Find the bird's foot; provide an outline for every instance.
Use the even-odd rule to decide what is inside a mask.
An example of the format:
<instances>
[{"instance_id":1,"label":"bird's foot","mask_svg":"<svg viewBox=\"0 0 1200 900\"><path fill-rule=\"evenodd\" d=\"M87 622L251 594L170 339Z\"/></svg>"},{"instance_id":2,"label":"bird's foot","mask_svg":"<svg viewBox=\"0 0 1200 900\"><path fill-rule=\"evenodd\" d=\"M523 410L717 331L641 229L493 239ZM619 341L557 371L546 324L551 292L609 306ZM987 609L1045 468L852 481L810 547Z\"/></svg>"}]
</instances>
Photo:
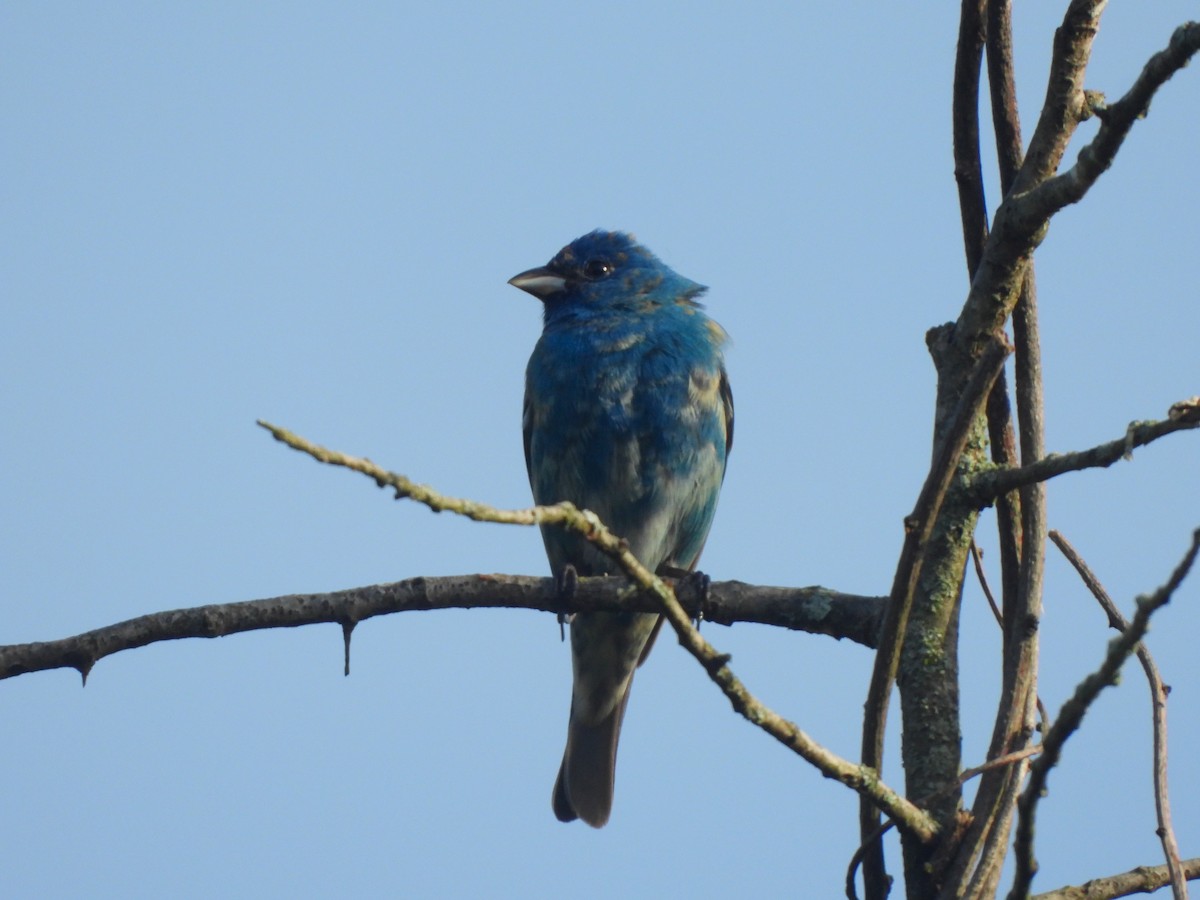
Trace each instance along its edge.
<instances>
[{"instance_id":1,"label":"bird's foot","mask_svg":"<svg viewBox=\"0 0 1200 900\"><path fill-rule=\"evenodd\" d=\"M556 577L556 587L559 603L564 606L569 605L574 599L578 586L578 572L572 564L567 564ZM571 621L573 614L561 609L557 614L557 619L560 629L560 639L565 641L566 637L565 630L565 625Z\"/></svg>"},{"instance_id":2,"label":"bird's foot","mask_svg":"<svg viewBox=\"0 0 1200 900\"><path fill-rule=\"evenodd\" d=\"M676 587L677 593L681 587L684 595L690 599L694 597L696 613L692 620L698 630L705 617L705 610L710 602L711 584L711 578L705 572L685 570L671 565L663 564L655 574L676 579L677 583Z\"/></svg>"},{"instance_id":3,"label":"bird's foot","mask_svg":"<svg viewBox=\"0 0 1200 900\"><path fill-rule=\"evenodd\" d=\"M711 588L711 577L705 573L700 571L692 571L682 580L687 590L695 591L696 613L694 620L695 627L699 630L710 602Z\"/></svg>"}]
</instances>

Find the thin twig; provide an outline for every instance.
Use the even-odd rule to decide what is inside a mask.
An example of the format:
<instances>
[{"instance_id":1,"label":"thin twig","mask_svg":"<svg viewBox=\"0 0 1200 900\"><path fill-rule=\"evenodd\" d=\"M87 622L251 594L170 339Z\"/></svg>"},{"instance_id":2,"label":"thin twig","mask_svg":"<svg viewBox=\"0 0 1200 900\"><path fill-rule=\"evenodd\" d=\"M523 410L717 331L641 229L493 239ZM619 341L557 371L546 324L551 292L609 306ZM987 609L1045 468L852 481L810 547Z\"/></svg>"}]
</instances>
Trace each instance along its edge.
<instances>
[{"instance_id":1,"label":"thin twig","mask_svg":"<svg viewBox=\"0 0 1200 900\"><path fill-rule=\"evenodd\" d=\"M977 543L972 542L971 551L974 566L980 586L984 593L989 605L998 624L1003 628L1003 615L996 602L987 580L982 563L982 552ZM1036 700L1040 723L1040 729L1043 733L1051 726L1047 711L1039 696ZM1016 751L1020 753L1025 751Z\"/></svg>"},{"instance_id":2,"label":"thin twig","mask_svg":"<svg viewBox=\"0 0 1200 900\"><path fill-rule=\"evenodd\" d=\"M693 655L730 701L737 712L816 767L825 776L845 784L896 819L902 827L922 841L931 843L938 833L937 823L926 813L882 782L876 769L846 761L816 742L796 725L778 715L755 698L729 668L729 655L719 653L693 626L688 612L680 605L671 586L641 564L631 552L626 541L611 532L594 513L566 503L515 510L497 510L477 502L449 497L396 473L385 470L369 460L320 447L284 429L260 422L277 440L324 463L344 467L368 476L379 486L393 488L397 498L410 498L435 510L455 512L475 520L512 524L548 524L577 533L611 558L638 587L659 600L659 609L675 630L681 644Z\"/></svg>"},{"instance_id":3,"label":"thin twig","mask_svg":"<svg viewBox=\"0 0 1200 900\"><path fill-rule=\"evenodd\" d=\"M1046 533L1045 485L1037 483L1020 488L1020 550L1017 591L1005 611L1001 695L990 751L991 755L1019 750L1032 737L1033 713L1038 704L1039 621L1041 617ZM1019 444L1022 463L1031 464L1045 456L1043 384L1034 264L1032 258L1025 268L1013 317L1015 389ZM999 879L1015 802L1024 773L1022 766L1015 766L994 777L998 788L992 807L998 813L980 848L979 860L969 883L967 897L993 896ZM981 790L987 805L987 790Z\"/></svg>"},{"instance_id":4,"label":"thin twig","mask_svg":"<svg viewBox=\"0 0 1200 900\"><path fill-rule=\"evenodd\" d=\"M1019 581L1019 572L1022 540L1020 529L1021 513L1019 493L1015 490L996 495L994 501L1000 557L1002 603L1011 610L1015 607ZM1000 469L1018 468L1020 463L1009 397L1006 373L1002 371L988 401L987 412L990 453L993 463Z\"/></svg>"},{"instance_id":5,"label":"thin twig","mask_svg":"<svg viewBox=\"0 0 1200 900\"><path fill-rule=\"evenodd\" d=\"M1086 450L1060 454L1049 454L1035 462L1011 469L994 469L977 475L967 488L968 494L982 509L996 497L1030 484L1044 482L1059 475L1088 468L1107 467L1122 459L1130 459L1132 450L1149 444L1162 437L1176 432L1200 427L1200 397L1194 397L1173 404L1166 419L1134 422L1127 427L1125 434L1121 437Z\"/></svg>"},{"instance_id":6,"label":"thin twig","mask_svg":"<svg viewBox=\"0 0 1200 900\"><path fill-rule=\"evenodd\" d=\"M1011 0L989 0L987 7L987 53L986 57L990 103L1002 197L1010 191L1024 162L1024 155L1017 95L1015 85L1015 69L1013 51Z\"/></svg>"},{"instance_id":7,"label":"thin twig","mask_svg":"<svg viewBox=\"0 0 1200 900\"><path fill-rule=\"evenodd\" d=\"M1024 161L1013 54L1011 0L989 0L987 7L987 66L990 101L1002 198L1009 193ZM1001 566L1001 594L1004 606L1012 612L1017 600L1022 538L1019 493L1011 491L995 498ZM1005 376L1003 372L987 406L992 460L1001 468L1016 467L1019 463L1015 431Z\"/></svg>"},{"instance_id":8,"label":"thin twig","mask_svg":"<svg viewBox=\"0 0 1200 900\"><path fill-rule=\"evenodd\" d=\"M985 804L983 808L994 812L986 823L973 818L966 840L974 840L978 846L978 860L972 872L970 855L958 859L946 877L951 886L969 875L966 897L981 897L993 895L1011 818L1011 805L1001 799ZM982 553L977 543L972 542L971 553L977 578L997 622L1003 630L1004 617L996 602L988 583L982 562ZM987 762L971 772L975 774L1005 768L997 763L1023 760L1039 752L1042 747L1030 745ZM1024 776L1024 767L1015 767L1007 782L1000 782L995 797L1002 798L1009 783L1015 791ZM1036 697L1036 706L1041 724L1040 729L1044 735L1049 728L1050 722L1046 708L1041 699Z\"/></svg>"},{"instance_id":9,"label":"thin twig","mask_svg":"<svg viewBox=\"0 0 1200 900\"><path fill-rule=\"evenodd\" d=\"M1152 594L1137 598L1136 610L1128 628L1110 643L1108 651L1099 668L1080 683L1072 696L1062 707L1053 726L1042 740L1043 753L1030 767L1029 781L1018 802L1019 814L1014 845L1016 872L1008 900L1019 900L1028 896L1031 883L1037 868L1033 846L1033 839L1036 811L1050 772L1058 764L1064 744L1078 728L1085 714L1102 690L1113 683L1117 673L1146 633L1151 616L1168 602L1191 568L1200 550L1200 527L1193 532L1191 545L1167 582Z\"/></svg>"},{"instance_id":10,"label":"thin twig","mask_svg":"<svg viewBox=\"0 0 1200 900\"><path fill-rule=\"evenodd\" d=\"M1150 688L1153 738L1153 765L1152 769L1158 830L1171 878L1172 891L1176 900L1186 900L1188 892L1182 869L1178 845L1172 822L1168 785L1167 714L1166 705L1169 689L1163 682L1159 671L1145 643L1140 641L1136 648L1136 654L1143 668ZM1127 631L1129 624L1099 580L1067 539L1056 531L1050 531L1050 538L1076 570L1107 616L1110 626L1120 632Z\"/></svg>"},{"instance_id":11,"label":"thin twig","mask_svg":"<svg viewBox=\"0 0 1200 900\"><path fill-rule=\"evenodd\" d=\"M982 553L977 543L973 541L971 545L971 554L977 579L997 623L1003 628L1004 617L996 601L988 583L982 562Z\"/></svg>"},{"instance_id":12,"label":"thin twig","mask_svg":"<svg viewBox=\"0 0 1200 900\"><path fill-rule=\"evenodd\" d=\"M1031 900L1110 900L1135 894L1151 893L1170 883L1170 875L1166 865L1153 866L1142 866L1121 874L1093 879L1080 886L1068 886L1032 896ZM1200 857L1181 861L1182 871L1188 880L1200 879Z\"/></svg>"}]
</instances>

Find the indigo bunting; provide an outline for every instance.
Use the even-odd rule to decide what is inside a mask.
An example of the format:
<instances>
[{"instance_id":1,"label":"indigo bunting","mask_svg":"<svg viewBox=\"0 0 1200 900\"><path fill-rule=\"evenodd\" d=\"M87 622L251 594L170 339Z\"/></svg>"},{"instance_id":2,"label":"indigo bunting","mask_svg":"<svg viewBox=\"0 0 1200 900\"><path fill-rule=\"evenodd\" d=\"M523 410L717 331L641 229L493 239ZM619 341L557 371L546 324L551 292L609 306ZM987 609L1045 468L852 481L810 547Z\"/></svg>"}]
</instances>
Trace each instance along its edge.
<instances>
[{"instance_id":1,"label":"indigo bunting","mask_svg":"<svg viewBox=\"0 0 1200 900\"><path fill-rule=\"evenodd\" d=\"M707 288L677 274L628 234L596 230L564 247L547 265L520 273L508 282L543 301L544 329L527 366L523 419L525 456L534 499L539 505L567 501L596 513L649 570L694 571L712 522L733 436L733 402L723 362L724 329L705 315L697 299ZM608 821L612 805L617 744L634 671L648 655L662 620L657 613L576 613L570 626L574 677L566 748L551 800L556 817L565 822L579 818L598 829ZM541 528L552 572L563 586L573 574L587 576L618 574L616 564L584 539L553 527Z\"/></svg>"}]
</instances>

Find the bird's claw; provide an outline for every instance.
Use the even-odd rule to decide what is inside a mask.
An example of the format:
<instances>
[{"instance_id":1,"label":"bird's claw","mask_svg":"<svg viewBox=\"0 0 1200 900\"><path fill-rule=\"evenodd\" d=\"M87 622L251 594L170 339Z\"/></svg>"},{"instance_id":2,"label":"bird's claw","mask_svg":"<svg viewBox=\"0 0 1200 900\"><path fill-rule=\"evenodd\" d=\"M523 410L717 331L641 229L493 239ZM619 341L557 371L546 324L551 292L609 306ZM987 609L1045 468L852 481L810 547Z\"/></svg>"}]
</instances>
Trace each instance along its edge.
<instances>
[{"instance_id":1,"label":"bird's claw","mask_svg":"<svg viewBox=\"0 0 1200 900\"><path fill-rule=\"evenodd\" d=\"M677 579L677 588L682 587L685 595L694 594L696 613L692 620L697 630L705 617L705 610L710 602L711 584L711 578L706 574L700 571L685 570L675 566L664 564L658 568L656 575Z\"/></svg>"},{"instance_id":2,"label":"bird's claw","mask_svg":"<svg viewBox=\"0 0 1200 900\"><path fill-rule=\"evenodd\" d=\"M701 624L705 617L705 612L709 605L711 592L711 577L700 570L687 573L682 582L687 585L687 589L695 592L696 600L696 614L694 618L695 627L699 630Z\"/></svg>"}]
</instances>

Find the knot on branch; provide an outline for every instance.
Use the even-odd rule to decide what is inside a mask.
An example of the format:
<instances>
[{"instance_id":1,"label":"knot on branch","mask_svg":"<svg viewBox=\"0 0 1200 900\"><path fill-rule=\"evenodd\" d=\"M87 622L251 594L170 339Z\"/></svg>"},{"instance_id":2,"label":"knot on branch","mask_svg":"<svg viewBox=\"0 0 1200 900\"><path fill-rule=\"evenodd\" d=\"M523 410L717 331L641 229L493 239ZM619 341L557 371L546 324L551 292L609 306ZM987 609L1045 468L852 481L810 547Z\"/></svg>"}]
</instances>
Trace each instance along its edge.
<instances>
[{"instance_id":1,"label":"knot on branch","mask_svg":"<svg viewBox=\"0 0 1200 900\"><path fill-rule=\"evenodd\" d=\"M955 323L949 322L931 328L926 332L925 339L927 348L934 362L935 369L941 371L950 351L954 345Z\"/></svg>"},{"instance_id":2,"label":"knot on branch","mask_svg":"<svg viewBox=\"0 0 1200 900\"><path fill-rule=\"evenodd\" d=\"M1188 424L1200 424L1200 394L1175 403L1169 408L1168 418L1173 421Z\"/></svg>"},{"instance_id":3,"label":"knot on branch","mask_svg":"<svg viewBox=\"0 0 1200 900\"><path fill-rule=\"evenodd\" d=\"M1086 121L1094 116L1104 122L1108 120L1108 107L1105 94L1098 91L1084 90L1082 102L1079 115L1080 121Z\"/></svg>"}]
</instances>

